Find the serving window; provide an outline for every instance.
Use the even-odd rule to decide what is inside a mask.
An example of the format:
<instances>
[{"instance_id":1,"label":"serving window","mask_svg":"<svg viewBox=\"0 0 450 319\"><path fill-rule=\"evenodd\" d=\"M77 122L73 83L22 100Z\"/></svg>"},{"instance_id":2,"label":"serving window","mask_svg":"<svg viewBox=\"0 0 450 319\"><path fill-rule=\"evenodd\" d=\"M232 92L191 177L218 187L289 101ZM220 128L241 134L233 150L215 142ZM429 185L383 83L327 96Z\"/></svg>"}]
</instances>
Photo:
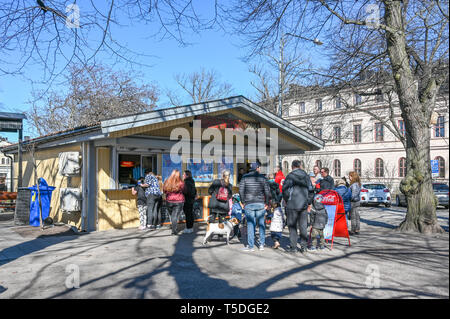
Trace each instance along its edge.
<instances>
[{"instance_id":1,"label":"serving window","mask_svg":"<svg viewBox=\"0 0 450 319\"><path fill-rule=\"evenodd\" d=\"M139 178L145 176L145 170L149 169L156 173L157 171L157 160L156 155L125 154L118 154L118 172L117 176L119 189L123 189L130 188L136 185Z\"/></svg>"}]
</instances>

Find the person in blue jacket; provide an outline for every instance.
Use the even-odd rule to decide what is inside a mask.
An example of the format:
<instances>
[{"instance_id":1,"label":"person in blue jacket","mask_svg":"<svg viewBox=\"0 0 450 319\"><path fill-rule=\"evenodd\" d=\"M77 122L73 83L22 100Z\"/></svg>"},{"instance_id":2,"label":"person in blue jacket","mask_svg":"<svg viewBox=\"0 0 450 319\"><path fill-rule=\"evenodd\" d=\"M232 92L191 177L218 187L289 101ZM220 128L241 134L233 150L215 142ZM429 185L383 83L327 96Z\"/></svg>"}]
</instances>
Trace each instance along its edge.
<instances>
[{"instance_id":1,"label":"person in blue jacket","mask_svg":"<svg viewBox=\"0 0 450 319\"><path fill-rule=\"evenodd\" d=\"M351 203L352 193L350 188L346 186L346 182L344 179L340 179L336 181L336 186L334 190L342 197L344 205L345 213L348 215L351 209Z\"/></svg>"}]
</instances>

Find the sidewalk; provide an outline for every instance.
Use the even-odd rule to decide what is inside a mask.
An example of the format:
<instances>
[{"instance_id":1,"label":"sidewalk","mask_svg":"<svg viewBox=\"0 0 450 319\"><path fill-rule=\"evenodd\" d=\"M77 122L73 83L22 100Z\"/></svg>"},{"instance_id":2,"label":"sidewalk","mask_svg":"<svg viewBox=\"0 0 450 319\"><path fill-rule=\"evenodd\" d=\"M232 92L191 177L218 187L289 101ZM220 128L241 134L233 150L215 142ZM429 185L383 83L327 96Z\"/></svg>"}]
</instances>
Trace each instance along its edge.
<instances>
[{"instance_id":1,"label":"sidewalk","mask_svg":"<svg viewBox=\"0 0 450 319\"><path fill-rule=\"evenodd\" d=\"M336 238L333 250L293 255L286 254L282 249L274 250L269 247L263 251L243 252L241 243L235 240L228 246L222 241L215 240L205 247L201 245L206 225L196 224L194 233L171 237L169 228L149 232L133 229L96 232L80 235L25 238L14 231L12 221L0 223L0 298L227 298L442 298L449 298L449 255L448 210L438 210L439 220L446 230L446 234L430 236L398 233L392 230L404 218L405 208L364 208L361 217L361 236L351 238L351 248L345 238ZM70 267L78 267L80 275L80 288L66 289L66 280L73 272ZM288 244L288 232L285 228L282 247Z\"/></svg>"}]
</instances>

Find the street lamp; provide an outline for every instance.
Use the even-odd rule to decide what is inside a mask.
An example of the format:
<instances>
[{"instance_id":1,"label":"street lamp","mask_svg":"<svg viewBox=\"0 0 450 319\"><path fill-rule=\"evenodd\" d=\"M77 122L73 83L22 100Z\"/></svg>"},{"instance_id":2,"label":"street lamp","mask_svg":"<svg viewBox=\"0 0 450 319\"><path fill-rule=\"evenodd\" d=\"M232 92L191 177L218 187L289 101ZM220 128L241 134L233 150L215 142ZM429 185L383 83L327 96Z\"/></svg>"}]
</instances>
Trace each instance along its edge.
<instances>
[{"instance_id":1,"label":"street lamp","mask_svg":"<svg viewBox=\"0 0 450 319\"><path fill-rule=\"evenodd\" d=\"M278 109L278 115L281 119L282 117L282 100L284 79L283 78L283 45L284 37L289 36L296 37L304 40L313 42L316 45L322 45L323 43L318 39L317 38L313 39L309 39L299 35L297 35L290 33L283 33L280 39L279 51L280 55L279 64L279 85L278 104L279 102ZM282 167L282 157L280 154L278 157L278 162L280 166L281 169Z\"/></svg>"},{"instance_id":2,"label":"street lamp","mask_svg":"<svg viewBox=\"0 0 450 319\"><path fill-rule=\"evenodd\" d=\"M283 83L283 42L285 37L288 36L296 37L304 40L313 42L316 45L322 45L323 43L318 39L317 38L313 39L306 38L302 36L293 34L291 33L283 33L280 39L279 51L280 55L279 64L279 86L278 103L279 103L278 110L278 116L282 118L282 105Z\"/></svg>"}]
</instances>

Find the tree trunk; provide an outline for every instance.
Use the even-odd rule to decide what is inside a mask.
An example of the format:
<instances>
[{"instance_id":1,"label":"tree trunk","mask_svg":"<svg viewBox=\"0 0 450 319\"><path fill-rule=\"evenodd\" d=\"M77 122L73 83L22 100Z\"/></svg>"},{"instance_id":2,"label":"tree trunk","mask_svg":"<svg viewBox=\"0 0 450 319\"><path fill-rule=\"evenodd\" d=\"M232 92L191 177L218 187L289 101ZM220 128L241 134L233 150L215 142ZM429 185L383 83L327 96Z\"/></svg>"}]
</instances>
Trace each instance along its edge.
<instances>
[{"instance_id":1,"label":"tree trunk","mask_svg":"<svg viewBox=\"0 0 450 319\"><path fill-rule=\"evenodd\" d=\"M406 49L405 24L402 13L402 3L398 1L391 1L385 0L385 22L390 29L386 31L387 47L403 118L406 126L406 143L407 175L400 185L400 190L406 195L408 204L406 218L397 229L401 231L412 231L424 233L440 233L444 230L438 225L436 213L436 204L432 185L430 155L430 129L429 124L435 98L420 101L417 81L414 77L409 64L409 56Z\"/></svg>"}]
</instances>

